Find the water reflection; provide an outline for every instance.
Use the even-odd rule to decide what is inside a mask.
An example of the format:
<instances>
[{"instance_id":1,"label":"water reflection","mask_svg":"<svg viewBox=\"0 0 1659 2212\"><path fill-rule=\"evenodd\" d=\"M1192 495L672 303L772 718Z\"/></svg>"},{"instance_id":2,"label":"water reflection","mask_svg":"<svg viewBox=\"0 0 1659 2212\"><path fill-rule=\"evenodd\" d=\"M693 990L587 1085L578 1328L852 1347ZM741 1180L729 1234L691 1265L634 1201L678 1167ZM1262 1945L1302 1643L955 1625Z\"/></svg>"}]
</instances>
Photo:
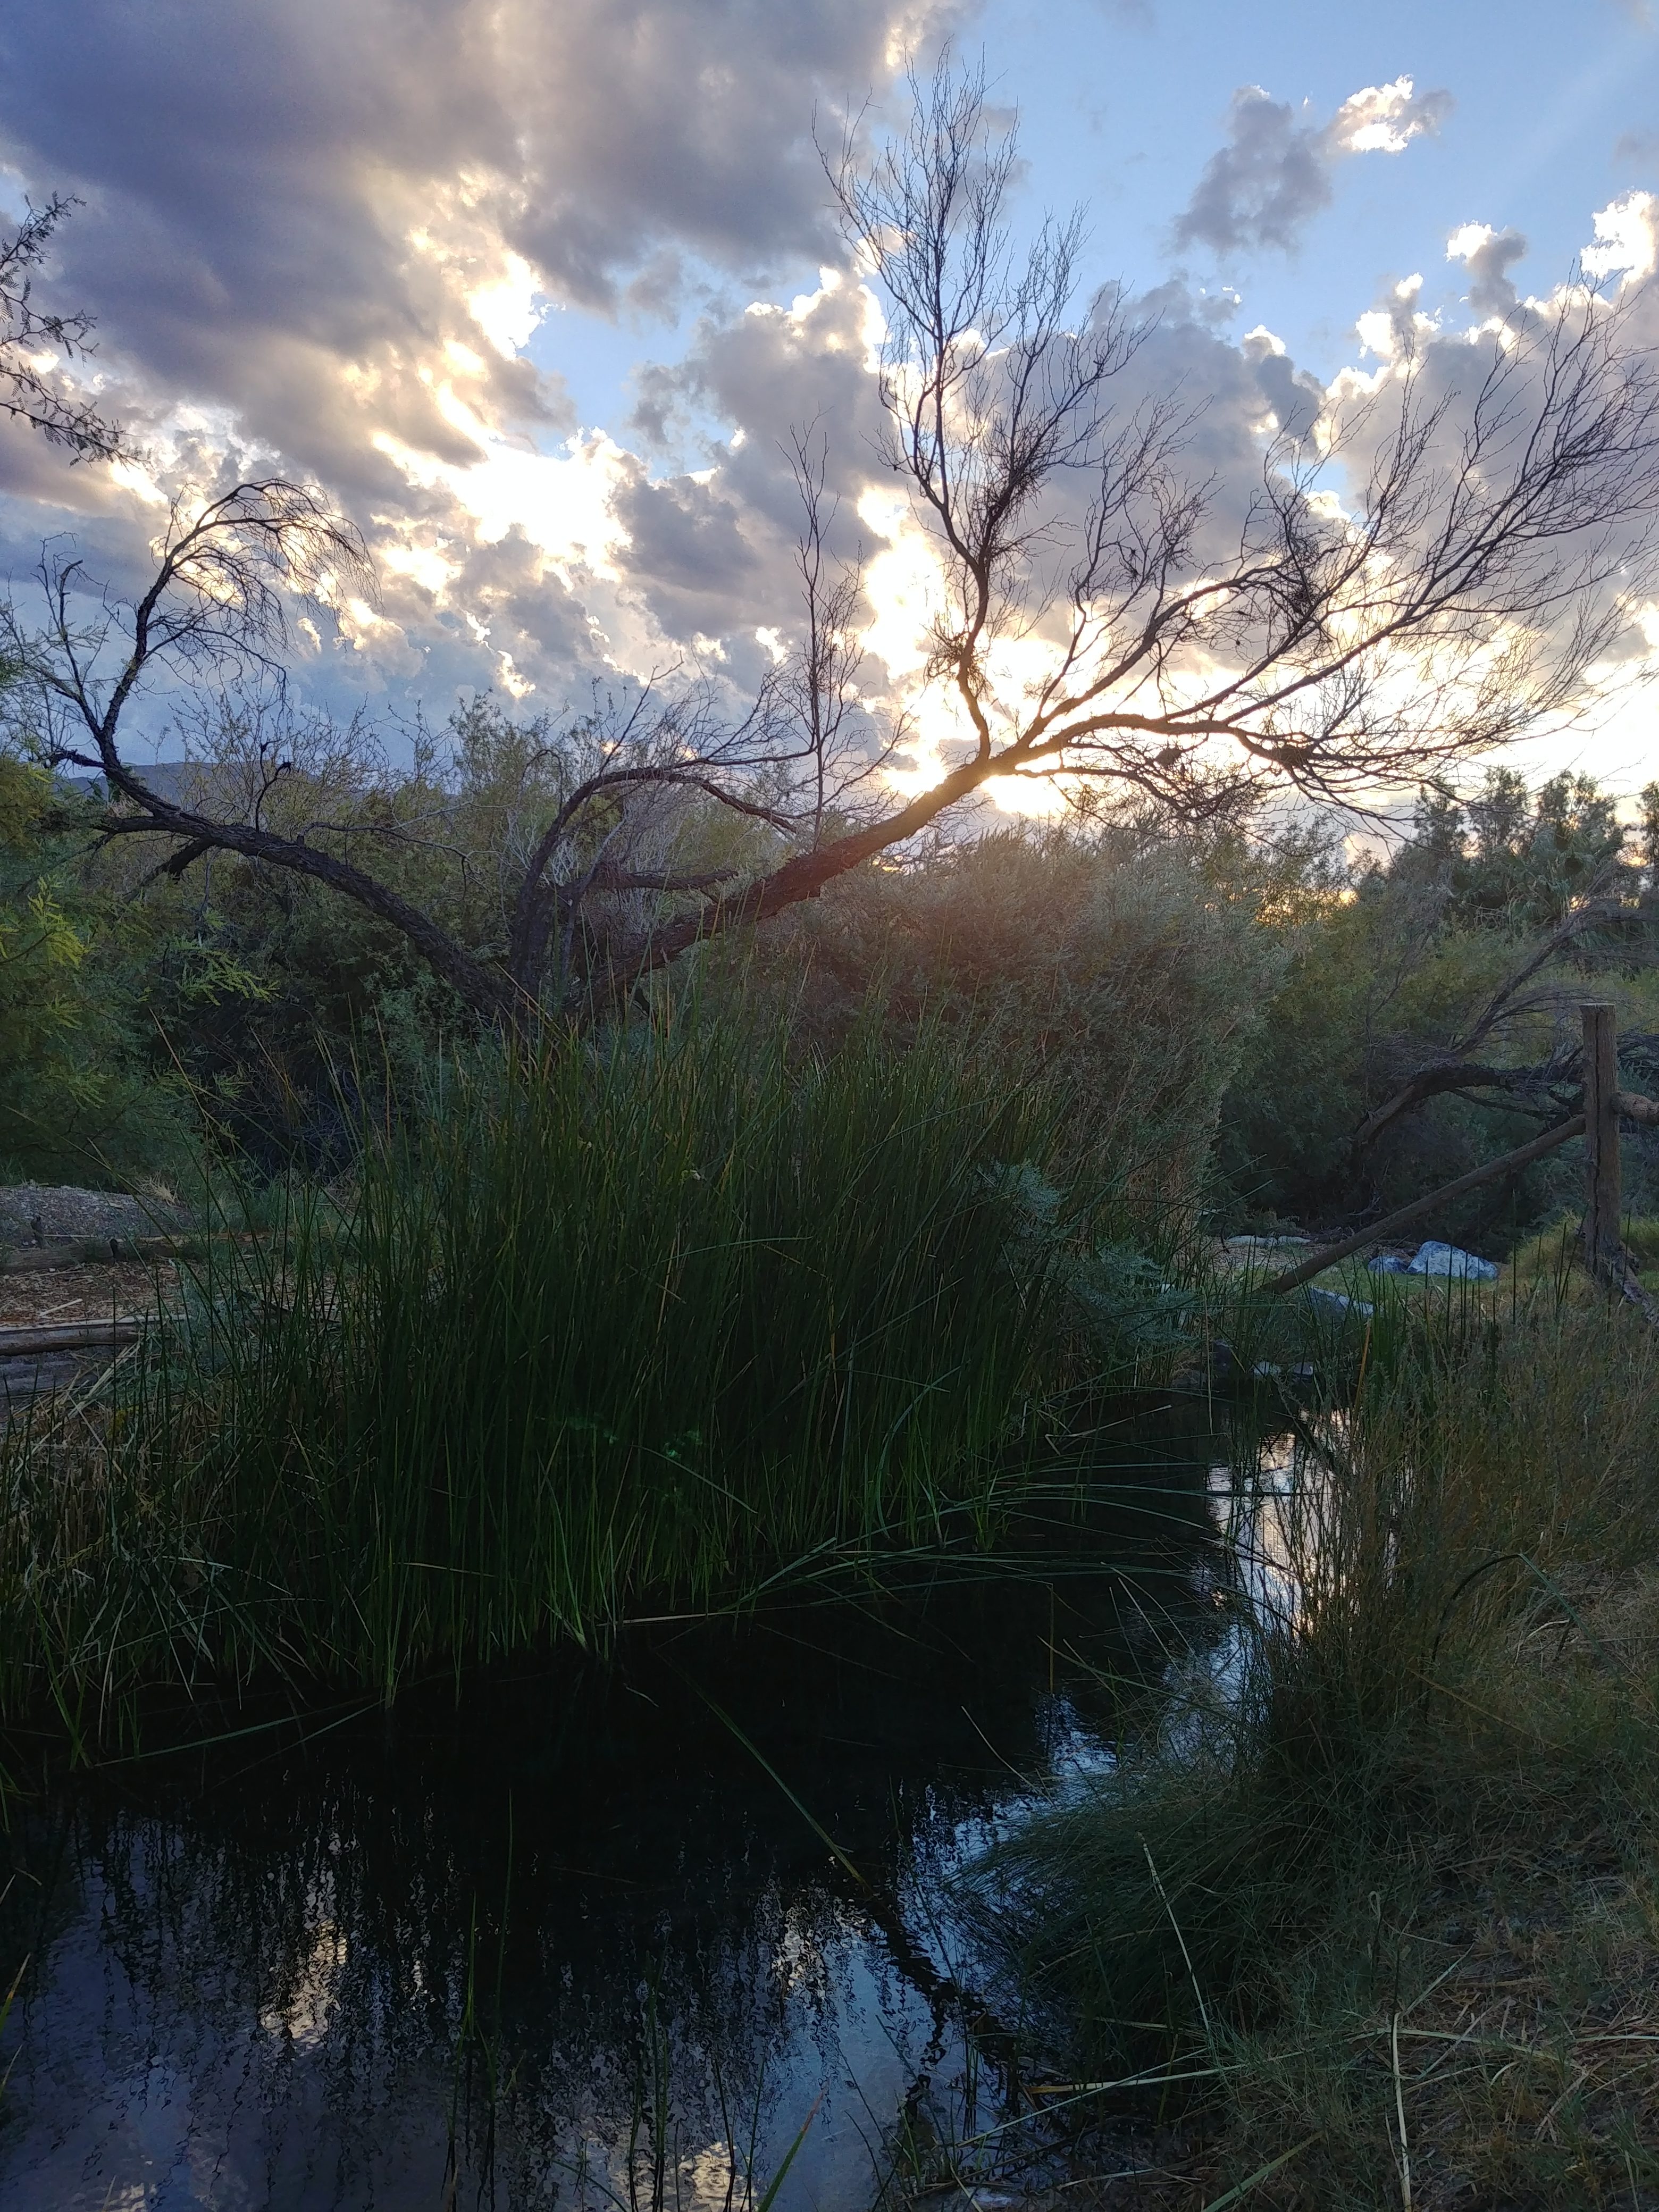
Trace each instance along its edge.
<instances>
[{"instance_id":1,"label":"water reflection","mask_svg":"<svg viewBox=\"0 0 1659 2212\"><path fill-rule=\"evenodd\" d=\"M921 2078L968 2130L1009 2099L1011 2046L975 1996L945 1905L948 1875L1042 1778L1109 1759L1117 1709L1109 1679L1156 1679L1166 1646L1148 1626L1202 1602L1194 1565L1215 1541L1206 1486L1218 1447L1197 1413L1145 1422L1120 1441L1113 1502L1029 1530L1020 1571L729 1625L635 1632L617 1654L407 1697L397 1709L52 1784L14 1823L3 1942L31 1961L7 2035L11 2069L0 2115L0 2178L10 2208L277 2208L285 2212L474 2205L740 2207L813 2115L779 2204L854 2208L869 2202L881 2139Z\"/></svg>"}]
</instances>

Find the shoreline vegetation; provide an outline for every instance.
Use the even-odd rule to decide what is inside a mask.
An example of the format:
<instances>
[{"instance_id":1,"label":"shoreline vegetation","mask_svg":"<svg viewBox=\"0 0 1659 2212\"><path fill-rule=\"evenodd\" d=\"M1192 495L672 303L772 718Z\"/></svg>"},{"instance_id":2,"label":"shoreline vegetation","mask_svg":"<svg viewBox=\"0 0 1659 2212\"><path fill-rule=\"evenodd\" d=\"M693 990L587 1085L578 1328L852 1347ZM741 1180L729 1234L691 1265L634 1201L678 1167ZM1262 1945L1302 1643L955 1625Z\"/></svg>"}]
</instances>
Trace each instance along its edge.
<instances>
[{"instance_id":1,"label":"shoreline vegetation","mask_svg":"<svg viewBox=\"0 0 1659 2212\"><path fill-rule=\"evenodd\" d=\"M1176 1667L1160 1696L1135 1698L1112 1777L1041 1809L993 1850L964 1884L961 1909L1020 2012L1029 2056L1073 2127L1072 2202L1197 2208L1240 2189L1264 2206L1648 2205L1659 2190L1659 1357L1650 1329L1602 1301L1543 1289L1499 1321L1491 1299L1465 1298L1370 1370L1362 1388L1302 1420L1293 1455L1238 1501L1246 1582L1229 1674ZM1164 2169L1129 2185L1083 2179L1123 2171L1139 2154Z\"/></svg>"},{"instance_id":2,"label":"shoreline vegetation","mask_svg":"<svg viewBox=\"0 0 1659 2212\"><path fill-rule=\"evenodd\" d=\"M1033 1810L959 1881L955 1905L998 2017L1016 2026L1030 2157L902 2127L890 2145L886 2205L986 2181L1028 2202L1195 2211L1239 2186L1267 2206L1645 2205L1659 2183L1659 1343L1573 1271L1559 1236L1534 1238L1494 1284L1380 1282L1369 1322L1264 1306L1248 1269L1211 1274L1152 1359L1206 1328L1256 1353L1311 1352L1319 1380L1257 1410L1282 1445L1239 1477L1212 1598L1224 1632L1176 1640L1162 1680L1124 1684L1114 1773ZM757 1502L797 1549L858 1553L872 1589L893 1554L994 1545L1025 1474L996 1449L1079 1291L1054 1260L1052 1201L990 1177L975 1148L937 1144L964 1070L930 1041L896 1062L864 1043L804 1086L783 1057L692 1033L618 1059L571 1053L507 1076L466 1071L432 1127L389 1143L331 1215L269 1219L258 1241L213 1245L173 1359L134 1363L135 1394L109 1401L94 1481L75 1499L61 1459L9 1456L8 1696L21 1717L19 1650L33 1648L69 1736L92 1751L98 1697L117 1752L137 1745L138 1674L161 1656L184 1682L267 1667L389 1691L404 1674L509 1651L558 1589L566 1634L595 1633L623 1576L643 1592L677 1546L683 1588L718 1603L735 1566L762 1580L774 1554L739 1549ZM580 1331L625 1193L615 1176L620 1116L662 1139L660 1184L635 1201L676 1222L633 1296L686 1309L702 1362L689 1369L671 1322L654 1370L584 1374L584 1404L628 1407L635 1425L578 1424L559 1516L491 1522L496 1502L526 1490L526 1438L572 1401L571 1358L547 1364L533 1423L495 1432L499 1485L397 1484L399 1468L433 1466L439 1404L475 1435L502 1359ZM778 1174L812 1204L814 1146L835 1142L911 1190L908 1212L850 1208L842 1275L820 1240L805 1304L790 1311L781 1286L800 1272L785 1237L735 1238L733 1206L781 1204ZM893 1403L871 1387L943 1328L981 1388L909 1389L911 1434L873 1471L863 1418L894 1432ZM381 1508L373 1537L472 1571L393 1579L341 1635L331 1607L374 1586L349 1509L361 1497ZM696 1401L730 1449L714 1520L672 1439L690 1435L687 1376L729 1376L736 1400ZM773 1357L805 1378L763 1435L752 1423L757 1343L726 1324L744 1310L767 1316ZM589 1538L584 1586L559 1536L634 1478L634 1557ZM698 1162L714 1105L753 1129L711 1191ZM852 1280L885 1326L829 1352L833 1299ZM276 1562L314 1578L258 1612L242 1593ZM434 1358L431 1313L404 1304L418 1285L469 1322ZM837 1450L866 1480L826 1497L800 1478ZM534 1203L576 1196L588 1243L570 1243ZM58 1553L15 1550L56 1488ZM243 1549L206 1567L203 1501ZM529 1273L465 1276L491 1251L519 1253ZM333 1439L325 1523L312 1487L325 1431ZM1042 1133L1020 1100L987 1139ZM530 1279L560 1285L556 1308L522 1309ZM587 1337L615 1352L631 1341L625 1316ZM1042 1259L1009 1267L1036 1217Z\"/></svg>"},{"instance_id":3,"label":"shoreline vegetation","mask_svg":"<svg viewBox=\"0 0 1659 2212\"><path fill-rule=\"evenodd\" d=\"M177 1269L176 1306L76 1421L14 1419L5 1442L0 1705L13 1720L50 1707L78 1741L128 1727L130 1697L156 1680L228 1694L264 1677L394 1693L402 1678L598 1635L641 1606L720 1607L842 1550L917 1543L963 1513L994 1513L1054 1315L1052 1243L1020 1233L1030 1194L1006 1165L1042 1141L1035 1101L976 1078L960 1054L925 1037L896 1056L872 1032L808 1065L793 1063L779 1029L688 1021L598 1043L566 1036L526 1060L485 1054L436 1070L429 1109L363 1138L349 1189L293 1183L267 1196L264 1237L213 1239Z\"/></svg>"},{"instance_id":4,"label":"shoreline vegetation","mask_svg":"<svg viewBox=\"0 0 1659 2212\"><path fill-rule=\"evenodd\" d=\"M1192 1637L1189 1561L1161 1682L1124 1686L1115 1778L1036 1811L962 1883L957 1905L1000 2019L1015 2023L1024 2102L989 2149L902 2125L888 2146L891 2204L977 2178L1037 2203L1204 2207L1656 2205L1659 1799L1659 1382L1652 1335L1573 1271L1571 1152L1431 1227L1503 1262L1495 1284L1372 1276L1357 1258L1280 1300L1216 1251L1223 1234L1274 1238L1407 1197L1513 1147L1553 1099L1432 1097L1356 1165L1351 1131L1416 1066L1466 1038L1574 905L1558 838L1605 830L1585 793L1573 829L1557 795L1514 834L1556 906L1486 916L1433 821L1385 867L1342 881L1318 850L1142 835L1001 840L852 885L739 960L728 947L608 1028L552 1028L533 1044L460 1043L394 995L300 1042L298 940L259 938L258 878L228 879L243 967L295 999L286 1057L253 1081L259 996L187 1012L178 1048L198 1122L194 1237L167 1254L172 1310L95 1389L15 1413L0 1450L0 1714L15 1742L100 1762L149 1747L154 1716L345 1694L374 1700L573 1640L601 1647L641 1613L720 1611L1006 1564L1030 1501L1078 1522L1103 1501L1089 1439L1135 1389L1255 1389L1256 1417L1291 1441L1237 1498L1206 1619L1231 1658L1206 1672ZM1563 939L1481 1054L1547 1072L1585 994L1616 998L1640 1084L1658 1020L1644 860L1629 865L1626 921ZM1638 1213L1655 1212L1653 1139L1627 1139L1626 1185ZM1144 1536L1158 1498L1111 1503ZM1659 1233L1638 1218L1626 1241L1645 1266Z\"/></svg>"}]
</instances>

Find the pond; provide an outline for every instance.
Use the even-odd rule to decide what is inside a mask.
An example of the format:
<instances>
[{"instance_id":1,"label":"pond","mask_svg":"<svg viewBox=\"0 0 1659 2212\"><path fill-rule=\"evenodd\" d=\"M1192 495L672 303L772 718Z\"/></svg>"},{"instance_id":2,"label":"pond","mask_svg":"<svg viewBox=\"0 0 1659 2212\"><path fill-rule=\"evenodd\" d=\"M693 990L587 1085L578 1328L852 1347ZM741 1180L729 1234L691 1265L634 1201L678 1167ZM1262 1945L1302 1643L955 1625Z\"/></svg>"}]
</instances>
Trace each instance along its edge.
<instances>
[{"instance_id":1,"label":"pond","mask_svg":"<svg viewBox=\"0 0 1659 2212\"><path fill-rule=\"evenodd\" d=\"M727 1621L639 1624L609 1650L410 1692L390 1711L344 1707L76 1776L41 1769L13 1806L0 1938L20 1981L4 2037L9 2069L0 2112L0 2193L12 2212L269 2208L274 2212L434 2212L456 2206L674 2206L695 2212L757 2203L800 2137L775 2205L857 2209L875 2197L885 2139L908 2100L966 2135L1011 2110L1012 2045L982 2004L951 1926L950 1875L1054 1778L1109 1762L1124 1681L1155 1682L1168 1657L1164 1624L1212 1610L1234 1455L1211 1409L1199 1401L1126 1420L1095 1447L1085 1505L1056 1498L978 1567L961 1559L898 1591L871 1589Z\"/></svg>"}]
</instances>

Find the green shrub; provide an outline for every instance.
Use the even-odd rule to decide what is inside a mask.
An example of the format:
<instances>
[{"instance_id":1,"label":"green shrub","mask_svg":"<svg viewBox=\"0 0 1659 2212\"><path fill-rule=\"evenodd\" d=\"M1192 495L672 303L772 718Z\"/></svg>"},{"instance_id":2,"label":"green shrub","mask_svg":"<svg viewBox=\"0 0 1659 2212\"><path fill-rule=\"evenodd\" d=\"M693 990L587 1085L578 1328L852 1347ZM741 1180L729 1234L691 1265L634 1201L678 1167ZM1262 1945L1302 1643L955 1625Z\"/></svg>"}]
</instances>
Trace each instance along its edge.
<instances>
[{"instance_id":1,"label":"green shrub","mask_svg":"<svg viewBox=\"0 0 1659 2212\"><path fill-rule=\"evenodd\" d=\"M89 890L76 860L73 839L53 818L64 811L48 775L15 758L0 754L0 1178L101 1183L126 1177L179 1172L188 1164L187 1116L182 1088L168 1068L151 1068L143 1040L141 995L130 960L131 941L109 902Z\"/></svg>"},{"instance_id":2,"label":"green shrub","mask_svg":"<svg viewBox=\"0 0 1659 2212\"><path fill-rule=\"evenodd\" d=\"M763 933L743 955L721 955L739 968L745 991L764 981L787 1002L800 1034L833 1039L863 1018L872 990L881 994L889 1032L898 1042L930 1022L972 1037L975 1058L1014 1084L1043 1080L1066 1098L1065 1147L1073 1176L1091 1178L1144 1239L1171 1237L1194 1203L1205 1173L1222 1095L1281 972L1281 947L1259 921L1261 869L1252 863L1232 878L1214 866L1204 844L1124 833L1091 838L1006 831L907 870L870 868Z\"/></svg>"}]
</instances>

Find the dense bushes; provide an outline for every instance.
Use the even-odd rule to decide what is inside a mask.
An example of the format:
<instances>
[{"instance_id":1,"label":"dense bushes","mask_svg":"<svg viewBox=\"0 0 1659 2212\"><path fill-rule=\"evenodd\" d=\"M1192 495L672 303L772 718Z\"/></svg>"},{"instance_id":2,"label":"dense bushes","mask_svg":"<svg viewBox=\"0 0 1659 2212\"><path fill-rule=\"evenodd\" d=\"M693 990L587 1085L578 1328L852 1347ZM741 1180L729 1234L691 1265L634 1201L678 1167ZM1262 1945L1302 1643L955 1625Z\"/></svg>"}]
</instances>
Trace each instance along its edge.
<instances>
[{"instance_id":1,"label":"dense bushes","mask_svg":"<svg viewBox=\"0 0 1659 2212\"><path fill-rule=\"evenodd\" d=\"M890 1030L902 1039L928 1021L973 1039L975 1058L1011 1082L1045 1081L1066 1098L1067 1152L1078 1170L1115 1193L1123 1218L1165 1236L1199 1197L1224 1089L1252 1039L1285 965L1282 941L1261 922L1267 863L1241 850L1222 868L1204 842L1128 830L1093 838L1001 831L910 871L868 869L760 938L740 967L747 988L767 980L803 1034L828 1041L844 1032L878 990Z\"/></svg>"},{"instance_id":2,"label":"dense bushes","mask_svg":"<svg viewBox=\"0 0 1659 2212\"><path fill-rule=\"evenodd\" d=\"M1511 773L1497 770L1467 808L1430 796L1419 808L1413 835L1386 859L1317 872L1277 913L1285 958L1284 979L1262 1020L1250 1033L1220 1115L1211 1195L1223 1219L1238 1226L1358 1221L1405 1202L1528 1139L1539 1124L1493 1094L1480 1102L1447 1096L1394 1124L1374 1146L1356 1148L1355 1131L1416 1069L1456 1054L1490 1008L1588 894L1620 902L1620 919L1570 938L1507 999L1474 1057L1501 1065L1539 1064L1577 1042L1580 999L1612 998L1622 1032L1634 1039L1659 1028L1654 790L1639 834L1632 838L1613 820L1613 806L1584 779L1555 778L1530 798ZM1576 1202L1582 1168L1574 1146L1437 1218L1437 1231L1501 1253L1529 1229ZM1628 1139L1627 1189L1639 1210L1658 1195L1659 1146L1638 1136ZM1647 1087L1645 1065L1632 1061L1632 1087Z\"/></svg>"},{"instance_id":3,"label":"dense bushes","mask_svg":"<svg viewBox=\"0 0 1659 2212\"><path fill-rule=\"evenodd\" d=\"M756 933L707 947L642 994L659 1010L695 993L709 1014L765 997L791 1024L797 1052L833 1046L879 997L896 1046L928 1021L973 1039L981 1065L1064 1090L1076 1173L1116 1191L1121 1218L1164 1249L1206 1210L1224 1229L1348 1223L1377 1213L1520 1142L1534 1124L1508 1106L1444 1097L1357 1151L1355 1129L1413 1069L1457 1048L1492 997L1586 893L1613 893L1621 918L1561 945L1480 1042L1484 1060L1539 1061L1571 1035L1573 1001L1588 989L1617 998L1626 1032L1659 1033L1651 919L1659 793L1634 838L1587 779L1559 776L1534 793L1501 770L1466 805L1425 796L1413 835L1390 854L1350 860L1316 831L1196 830L1109 814L1061 830L1012 829L859 872ZM326 1176L349 1154L355 1112L395 1113L419 1091L426 1063L468 1036L466 1013L390 926L319 884L221 854L162 870L143 839L93 848L41 777L9 762L0 1020L7 1023L11 1170L94 1180L176 1170L184 1091L215 1155L268 1176L297 1165ZM223 803L354 855L485 961L503 945L515 872L562 788L559 745L587 741L478 701L456 718L445 749L420 736L408 767L396 768L362 731L298 723L285 731L281 773L234 720L195 732L197 777ZM1565 1154L1478 1195L1437 1224L1444 1233L1499 1250L1571 1202L1577 1164ZM733 842L779 835L704 809L693 794L659 826L676 868L743 862ZM1632 1140L1631 1188L1638 1206L1659 1200L1659 1142Z\"/></svg>"},{"instance_id":4,"label":"dense bushes","mask_svg":"<svg viewBox=\"0 0 1659 2212\"><path fill-rule=\"evenodd\" d=\"M186 1165L188 1119L174 1072L151 1054L142 982L149 933L143 920L121 916L88 880L71 830L58 824L51 779L19 761L0 757L0 1178L104 1182L179 1174Z\"/></svg>"}]
</instances>

